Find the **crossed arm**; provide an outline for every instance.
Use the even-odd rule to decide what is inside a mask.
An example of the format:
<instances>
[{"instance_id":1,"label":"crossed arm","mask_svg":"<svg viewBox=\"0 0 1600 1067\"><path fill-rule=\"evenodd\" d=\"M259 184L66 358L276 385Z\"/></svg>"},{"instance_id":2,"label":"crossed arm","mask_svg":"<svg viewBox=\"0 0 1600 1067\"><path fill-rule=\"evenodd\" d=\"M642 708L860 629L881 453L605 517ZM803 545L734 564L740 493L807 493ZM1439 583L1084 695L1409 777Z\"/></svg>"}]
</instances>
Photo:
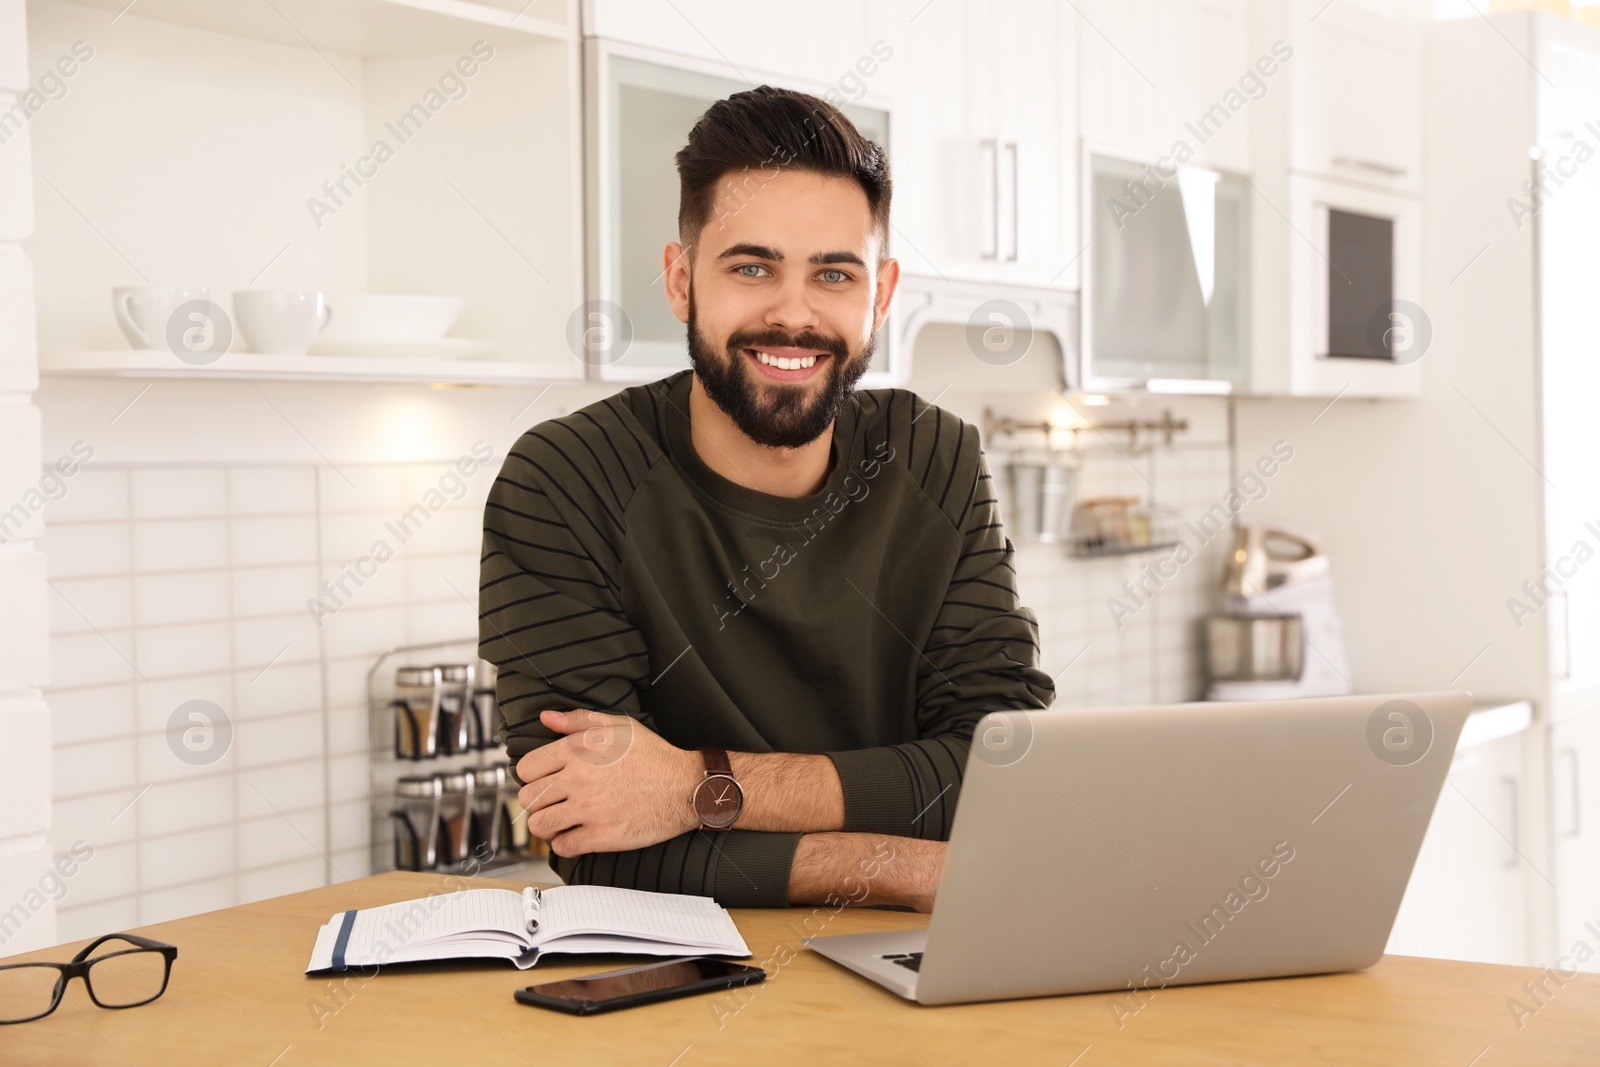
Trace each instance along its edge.
<instances>
[{"instance_id":1,"label":"crossed arm","mask_svg":"<svg viewBox=\"0 0 1600 1067\"><path fill-rule=\"evenodd\" d=\"M619 852L649 847L699 829L689 797L705 771L698 752L677 748L629 717L586 710L544 711L540 723L564 737L528 752L517 764L517 777L526 784L518 794L533 834L549 841L556 856L569 857L597 851ZM834 762L823 754L730 752L730 763L746 799L734 829L800 834L788 877L788 899L791 904L823 903L844 896L859 904L889 903L930 911L943 860L945 842L845 832L844 790Z\"/></svg>"}]
</instances>

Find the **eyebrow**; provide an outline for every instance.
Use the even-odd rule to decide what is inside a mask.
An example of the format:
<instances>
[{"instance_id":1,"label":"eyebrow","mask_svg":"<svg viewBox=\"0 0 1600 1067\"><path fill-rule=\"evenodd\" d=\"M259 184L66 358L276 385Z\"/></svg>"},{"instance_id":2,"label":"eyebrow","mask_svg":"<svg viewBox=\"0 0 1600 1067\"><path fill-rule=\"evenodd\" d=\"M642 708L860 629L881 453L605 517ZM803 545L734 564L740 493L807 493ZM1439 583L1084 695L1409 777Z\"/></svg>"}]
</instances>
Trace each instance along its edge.
<instances>
[{"instance_id":1,"label":"eyebrow","mask_svg":"<svg viewBox=\"0 0 1600 1067\"><path fill-rule=\"evenodd\" d=\"M785 258L781 252L769 247L751 243L739 243L729 247L718 255L718 260L746 256L774 262L782 262ZM814 265L825 265L843 263L865 267L864 261L855 253L848 251L832 251L810 255L808 262Z\"/></svg>"}]
</instances>

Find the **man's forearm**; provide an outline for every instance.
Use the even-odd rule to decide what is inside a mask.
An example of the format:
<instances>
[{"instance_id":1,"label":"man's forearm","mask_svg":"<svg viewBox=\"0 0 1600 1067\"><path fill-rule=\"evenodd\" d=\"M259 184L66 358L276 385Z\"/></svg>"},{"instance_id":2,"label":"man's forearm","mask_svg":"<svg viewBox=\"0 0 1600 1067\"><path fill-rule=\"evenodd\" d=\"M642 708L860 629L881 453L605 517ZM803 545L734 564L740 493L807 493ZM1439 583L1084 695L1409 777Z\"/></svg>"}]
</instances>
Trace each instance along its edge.
<instances>
[{"instance_id":1,"label":"man's forearm","mask_svg":"<svg viewBox=\"0 0 1600 1067\"><path fill-rule=\"evenodd\" d=\"M943 865L947 843L877 834L831 833L804 834L797 845L791 869L788 899L789 905L834 904L842 899L853 905L891 904L909 906L920 912L931 912Z\"/></svg>"},{"instance_id":2,"label":"man's forearm","mask_svg":"<svg viewBox=\"0 0 1600 1067\"><path fill-rule=\"evenodd\" d=\"M740 829L764 831L812 833L841 830L844 825L843 789L833 761L825 755L782 753L729 752L730 764L744 794L744 809L734 826Z\"/></svg>"}]
</instances>

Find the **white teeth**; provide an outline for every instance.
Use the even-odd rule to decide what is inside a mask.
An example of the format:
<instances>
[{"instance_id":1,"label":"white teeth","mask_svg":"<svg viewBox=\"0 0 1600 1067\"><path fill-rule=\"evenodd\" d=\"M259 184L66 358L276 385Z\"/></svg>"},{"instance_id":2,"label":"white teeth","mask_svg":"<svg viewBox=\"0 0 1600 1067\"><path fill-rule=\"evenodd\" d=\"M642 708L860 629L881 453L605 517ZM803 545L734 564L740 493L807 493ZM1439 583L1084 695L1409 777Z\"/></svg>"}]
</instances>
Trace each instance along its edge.
<instances>
[{"instance_id":1,"label":"white teeth","mask_svg":"<svg viewBox=\"0 0 1600 1067\"><path fill-rule=\"evenodd\" d=\"M775 357L764 351L757 351L756 355L762 363L782 369L798 369L809 368L815 364L817 357L813 355L793 358L781 357Z\"/></svg>"}]
</instances>

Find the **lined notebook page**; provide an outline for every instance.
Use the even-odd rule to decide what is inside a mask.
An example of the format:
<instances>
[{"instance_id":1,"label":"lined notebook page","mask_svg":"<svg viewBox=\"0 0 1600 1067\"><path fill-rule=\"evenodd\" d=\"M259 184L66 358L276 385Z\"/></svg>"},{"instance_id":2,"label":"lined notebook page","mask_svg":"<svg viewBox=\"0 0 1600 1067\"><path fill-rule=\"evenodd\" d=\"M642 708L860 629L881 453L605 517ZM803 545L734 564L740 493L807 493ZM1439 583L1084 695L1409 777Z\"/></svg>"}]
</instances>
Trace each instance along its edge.
<instances>
[{"instance_id":1,"label":"lined notebook page","mask_svg":"<svg viewBox=\"0 0 1600 1067\"><path fill-rule=\"evenodd\" d=\"M421 946L433 941L472 931L497 931L520 938L527 937L521 895L515 892L501 889L474 889L435 895L359 911L345 952L349 959L367 959L379 944L386 944L392 952L409 945Z\"/></svg>"},{"instance_id":2,"label":"lined notebook page","mask_svg":"<svg viewBox=\"0 0 1600 1067\"><path fill-rule=\"evenodd\" d=\"M543 893L539 908L540 919L539 940L556 937L566 933L605 933L703 945L743 944L731 919L710 897L664 894L604 886L558 886Z\"/></svg>"}]
</instances>

